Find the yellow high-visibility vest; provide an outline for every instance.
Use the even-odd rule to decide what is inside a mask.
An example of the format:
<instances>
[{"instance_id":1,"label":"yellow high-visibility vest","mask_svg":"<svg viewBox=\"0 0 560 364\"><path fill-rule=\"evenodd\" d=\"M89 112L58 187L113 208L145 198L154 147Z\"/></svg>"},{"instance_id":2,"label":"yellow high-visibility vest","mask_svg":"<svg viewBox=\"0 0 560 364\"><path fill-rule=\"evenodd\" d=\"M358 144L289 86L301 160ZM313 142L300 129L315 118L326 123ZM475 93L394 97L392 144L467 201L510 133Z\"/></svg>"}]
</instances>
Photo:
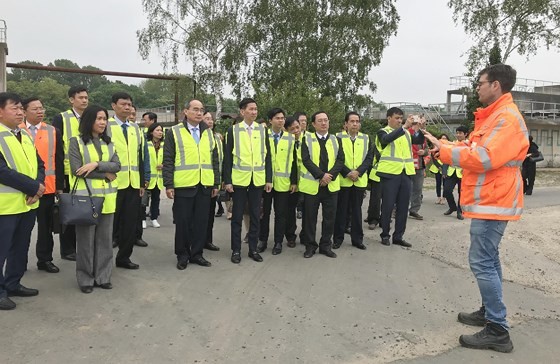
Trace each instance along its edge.
<instances>
[{"instance_id":1,"label":"yellow high-visibility vest","mask_svg":"<svg viewBox=\"0 0 560 364\"><path fill-rule=\"evenodd\" d=\"M252 123L252 132L250 137L244 123L240 123L232 126L233 140L233 147L232 180L232 184L238 186L247 187L252 181L255 186L265 186L266 178L265 164L267 152L265 143L266 141L266 131L263 125Z\"/></svg>"},{"instance_id":2,"label":"yellow high-visibility vest","mask_svg":"<svg viewBox=\"0 0 560 364\"><path fill-rule=\"evenodd\" d=\"M430 165L429 171L435 174L441 173L439 168L442 168L440 167L438 168L432 161L431 167ZM441 161L438 160L438 161L441 167L442 164Z\"/></svg>"},{"instance_id":3,"label":"yellow high-visibility vest","mask_svg":"<svg viewBox=\"0 0 560 364\"><path fill-rule=\"evenodd\" d=\"M382 149L380 141L376 139L377 148L381 151L381 156L378 165L377 172L382 173L397 175L401 174L404 168L406 175L415 175L414 162L412 156L412 143L410 133L404 129L405 135L398 138ZM395 130L389 126L382 129L388 134Z\"/></svg>"},{"instance_id":4,"label":"yellow high-visibility vest","mask_svg":"<svg viewBox=\"0 0 560 364\"><path fill-rule=\"evenodd\" d=\"M272 133L269 134L269 138L271 153L271 157L273 169L273 187L276 192L289 192L291 183L290 177L293 161L293 156L295 145L295 137L287 132L283 132L281 137L279 138L278 143L275 148L274 142L274 138Z\"/></svg>"},{"instance_id":5,"label":"yellow high-visibility vest","mask_svg":"<svg viewBox=\"0 0 560 364\"><path fill-rule=\"evenodd\" d=\"M224 152L223 151L223 145L222 141L220 137L214 133L214 139L216 144L217 152L218 150L219 168L219 178L220 184L222 181L222 173Z\"/></svg>"},{"instance_id":6,"label":"yellow high-visibility vest","mask_svg":"<svg viewBox=\"0 0 560 364\"><path fill-rule=\"evenodd\" d=\"M196 143L194 139L183 123L181 123L172 127L172 131L175 143L175 155L174 188L178 188L193 187L199 184L208 187L214 186L214 172L212 162L212 155L215 147L215 140L211 130L207 129L202 132L198 145Z\"/></svg>"},{"instance_id":7,"label":"yellow high-visibility vest","mask_svg":"<svg viewBox=\"0 0 560 364\"><path fill-rule=\"evenodd\" d=\"M452 176L455 171L456 173L456 174L458 178L462 178L463 174L463 169L460 167L455 167L450 165L447 170L447 176Z\"/></svg>"},{"instance_id":8,"label":"yellow high-visibility vest","mask_svg":"<svg viewBox=\"0 0 560 364\"><path fill-rule=\"evenodd\" d=\"M64 167L65 175L69 176L71 175L68 152L69 148L69 142L72 137L77 137L79 134L79 121L72 109L66 111L61 113L62 118L63 134L64 160Z\"/></svg>"},{"instance_id":9,"label":"yellow high-visibility vest","mask_svg":"<svg viewBox=\"0 0 560 364\"><path fill-rule=\"evenodd\" d=\"M363 162L366 158L369 147L369 136L359 132L353 143L349 134L345 131L337 134L337 138L341 140L345 157L345 165L351 170L356 170ZM340 179L340 187L349 187L353 186L366 188L368 176L365 172L355 183L350 179L345 177Z\"/></svg>"},{"instance_id":10,"label":"yellow high-visibility vest","mask_svg":"<svg viewBox=\"0 0 560 364\"><path fill-rule=\"evenodd\" d=\"M140 186L140 179L139 156L143 154L144 150L143 145L143 135L136 123L128 123L127 134L127 139L125 139L124 133L122 128L114 118L111 118L107 127L107 135L110 136L120 160L121 166L121 170L117 174L116 182L119 190L130 187L137 189L145 186Z\"/></svg>"},{"instance_id":11,"label":"yellow high-visibility vest","mask_svg":"<svg viewBox=\"0 0 560 364\"><path fill-rule=\"evenodd\" d=\"M302 163L300 171L300 178L298 186L299 191L307 194L314 195L318 193L320 182L319 180L314 178L313 176ZM320 145L315 133L306 133L305 138L305 142L307 146L311 160L315 165L319 166L320 160ZM336 161L339 149L338 139L333 135L329 134L329 139L327 140L325 145L328 157L328 170L332 169ZM333 175L333 180L328 185L329 192L336 192L340 190L340 179Z\"/></svg>"},{"instance_id":12,"label":"yellow high-visibility vest","mask_svg":"<svg viewBox=\"0 0 560 364\"><path fill-rule=\"evenodd\" d=\"M104 197L103 207L101 213L104 214L110 214L115 212L116 208L117 184L118 178L112 182L108 182L104 179L100 179L78 178L78 182L76 192L77 195L88 196L89 194L85 184L86 182L93 196ZM81 137L74 137L77 141L82 158L83 165L93 162L110 162L115 152L115 148L113 142L108 145L100 138L100 144L102 153L101 158L94 145L91 141L86 144L85 145ZM70 175L70 185L73 186L77 177L73 175Z\"/></svg>"},{"instance_id":13,"label":"yellow high-visibility vest","mask_svg":"<svg viewBox=\"0 0 560 364\"><path fill-rule=\"evenodd\" d=\"M164 143L162 140L160 143L160 148L157 153L152 141L147 141L148 148L150 159L150 182L148 188L150 190L154 189L157 186L161 190L164 188L163 183L162 170L158 170L157 166L163 164L163 149Z\"/></svg>"},{"instance_id":14,"label":"yellow high-visibility vest","mask_svg":"<svg viewBox=\"0 0 560 364\"><path fill-rule=\"evenodd\" d=\"M25 130L21 129L21 143L8 127L0 123L0 150L9 168L21 174L23 174L33 179L37 179L38 173L37 152L32 137ZM36 208L40 205L38 201L31 205L27 205L26 200L27 196L22 192L18 190L0 183L0 215L10 215L24 213Z\"/></svg>"}]
</instances>

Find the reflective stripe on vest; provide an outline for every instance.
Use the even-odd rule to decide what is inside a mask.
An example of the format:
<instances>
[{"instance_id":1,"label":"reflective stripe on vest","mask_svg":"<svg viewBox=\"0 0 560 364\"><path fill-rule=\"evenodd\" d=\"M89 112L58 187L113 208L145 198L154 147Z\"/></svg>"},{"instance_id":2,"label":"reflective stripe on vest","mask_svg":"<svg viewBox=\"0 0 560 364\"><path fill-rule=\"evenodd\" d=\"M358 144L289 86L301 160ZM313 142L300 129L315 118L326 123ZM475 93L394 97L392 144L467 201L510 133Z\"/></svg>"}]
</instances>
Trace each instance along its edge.
<instances>
[{"instance_id":1,"label":"reflective stripe on vest","mask_svg":"<svg viewBox=\"0 0 560 364\"><path fill-rule=\"evenodd\" d=\"M68 110L61 113L62 119L63 128L64 160L64 165L65 175L71 175L69 160L68 152L69 148L69 140L73 137L77 137L79 134L79 121L72 110Z\"/></svg>"},{"instance_id":2,"label":"reflective stripe on vest","mask_svg":"<svg viewBox=\"0 0 560 364\"><path fill-rule=\"evenodd\" d=\"M405 134L405 140L402 139L402 136L396 139L384 148L381 148L381 144L379 140L376 140L377 149L381 151L381 156L379 162L377 171L380 173L384 173L396 175L401 174L404 168L406 175L415 175L415 170L412 155L412 145L410 133L406 130L404 130ZM382 129L388 134L395 130L388 126Z\"/></svg>"},{"instance_id":3,"label":"reflective stripe on vest","mask_svg":"<svg viewBox=\"0 0 560 364\"><path fill-rule=\"evenodd\" d=\"M454 174L452 173L456 173L457 178L462 178L463 174L462 172L463 172L462 168L459 167L449 166L447 172L447 176L451 177Z\"/></svg>"},{"instance_id":4,"label":"reflective stripe on vest","mask_svg":"<svg viewBox=\"0 0 560 364\"><path fill-rule=\"evenodd\" d=\"M300 179L298 185L300 192L313 195L317 194L319 187L319 180L314 178L313 176L302 163L300 171ZM320 160L320 145L315 133L306 133L305 137L310 159L315 165L319 166ZM329 135L329 139L330 143L326 142L325 146L327 151L329 161L327 167L329 170L334 166L339 149L338 140L334 135ZM340 179L333 175L333 180L328 185L329 191L334 192L340 190Z\"/></svg>"},{"instance_id":5,"label":"reflective stripe on vest","mask_svg":"<svg viewBox=\"0 0 560 364\"><path fill-rule=\"evenodd\" d=\"M150 182L148 188L150 190L154 189L157 186L161 190L163 189L163 185L162 170L158 170L157 166L163 164L163 149L164 143L160 141L160 147L157 153L152 141L147 142L150 159Z\"/></svg>"},{"instance_id":6,"label":"reflective stripe on vest","mask_svg":"<svg viewBox=\"0 0 560 364\"><path fill-rule=\"evenodd\" d=\"M174 188L188 187L192 187L199 184L209 187L214 185L214 172L212 162L212 154L215 147L215 143L212 131L208 128L202 132L198 145L197 145L192 136L183 123L171 127L175 143Z\"/></svg>"},{"instance_id":7,"label":"reflective stripe on vest","mask_svg":"<svg viewBox=\"0 0 560 364\"><path fill-rule=\"evenodd\" d=\"M264 127L259 124L253 123L251 137L246 130L244 125L238 124L234 125L232 130L233 134L233 152L232 175L232 185L247 187L252 181L255 186L263 186L266 180L265 163L267 150L265 145L266 141L266 132Z\"/></svg>"},{"instance_id":8,"label":"reflective stripe on vest","mask_svg":"<svg viewBox=\"0 0 560 364\"><path fill-rule=\"evenodd\" d=\"M363 163L366 158L369 147L369 136L359 132L353 143L351 137L346 131L337 134L337 138L341 139L345 158L345 165L351 170L356 170ZM355 182L347 178L341 176L340 185L342 187L349 187L353 186L362 187L366 187L368 177L366 173L365 173ZM355 143L358 141L362 141L362 143ZM361 154L359 149L359 148L361 148ZM355 150L357 146L358 150Z\"/></svg>"},{"instance_id":9,"label":"reflective stripe on vest","mask_svg":"<svg viewBox=\"0 0 560 364\"><path fill-rule=\"evenodd\" d=\"M125 189L129 187L140 189L140 179L139 156L144 154L142 133L141 133L137 124L131 123L128 124L127 133L128 142L125 138L122 128L114 118L111 118L106 129L106 133L110 138L119 157L121 165L121 169L117 174L117 183L118 189Z\"/></svg>"},{"instance_id":10,"label":"reflective stripe on vest","mask_svg":"<svg viewBox=\"0 0 560 364\"><path fill-rule=\"evenodd\" d=\"M279 139L277 145L274 149L274 138L272 134L269 135L269 140L272 145L271 148L272 153L271 157L273 168L273 187L276 192L289 192L291 183L290 177L293 160L293 153L295 145L295 138L290 134L284 131L282 135Z\"/></svg>"},{"instance_id":11,"label":"reflective stripe on vest","mask_svg":"<svg viewBox=\"0 0 560 364\"><path fill-rule=\"evenodd\" d=\"M38 175L37 153L31 135L23 129L20 131L22 140L21 143L13 133L6 127L0 123L0 152L4 157L9 168L19 173L27 176L35 180ZM29 211L38 207L39 203L38 201L32 205L27 205L26 200L26 196L23 192L0 183L0 215L10 215L24 213Z\"/></svg>"},{"instance_id":12,"label":"reflective stripe on vest","mask_svg":"<svg viewBox=\"0 0 560 364\"><path fill-rule=\"evenodd\" d=\"M218 152L219 166L219 178L221 184L222 178L223 158L223 144L221 138L214 133L214 138Z\"/></svg>"},{"instance_id":13,"label":"reflective stripe on vest","mask_svg":"<svg viewBox=\"0 0 560 364\"><path fill-rule=\"evenodd\" d=\"M88 196L88 191L85 185L86 182L93 196L104 197L102 212L102 214L110 214L115 212L116 208L117 185L114 183L118 180L111 182L107 182L106 180L102 179L79 178L76 193L77 195ZM102 140L100 138L101 154L101 159L92 141L85 145L81 137L76 137L82 158L83 165L94 162L100 162L98 161L110 162L115 152L114 144L112 142L108 145ZM76 176L72 175L70 184L73 186Z\"/></svg>"}]
</instances>

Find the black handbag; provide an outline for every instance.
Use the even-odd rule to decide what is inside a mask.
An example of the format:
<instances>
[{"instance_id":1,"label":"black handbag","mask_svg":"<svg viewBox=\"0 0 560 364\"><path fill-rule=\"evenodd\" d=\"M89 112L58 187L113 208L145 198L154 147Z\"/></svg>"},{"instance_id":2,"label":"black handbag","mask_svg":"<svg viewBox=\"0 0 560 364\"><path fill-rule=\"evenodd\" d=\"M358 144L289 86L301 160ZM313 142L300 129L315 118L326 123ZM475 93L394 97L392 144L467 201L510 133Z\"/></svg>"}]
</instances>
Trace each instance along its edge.
<instances>
[{"instance_id":1,"label":"black handbag","mask_svg":"<svg viewBox=\"0 0 560 364\"><path fill-rule=\"evenodd\" d=\"M88 191L88 196L76 195L78 179L84 177L77 177L73 187L70 193L64 193L59 196L59 210L60 222L64 225L73 225L90 226L97 225L103 207L104 197L93 196L86 180L84 179L85 184Z\"/></svg>"},{"instance_id":2,"label":"black handbag","mask_svg":"<svg viewBox=\"0 0 560 364\"><path fill-rule=\"evenodd\" d=\"M533 162L539 162L544 160L544 156L543 156L542 152L538 152L538 156L534 157L529 157L530 161Z\"/></svg>"},{"instance_id":3,"label":"black handbag","mask_svg":"<svg viewBox=\"0 0 560 364\"><path fill-rule=\"evenodd\" d=\"M60 211L58 202L57 202L53 205L52 210L52 226L51 226L53 234L60 234L62 231L62 226L60 220Z\"/></svg>"}]
</instances>

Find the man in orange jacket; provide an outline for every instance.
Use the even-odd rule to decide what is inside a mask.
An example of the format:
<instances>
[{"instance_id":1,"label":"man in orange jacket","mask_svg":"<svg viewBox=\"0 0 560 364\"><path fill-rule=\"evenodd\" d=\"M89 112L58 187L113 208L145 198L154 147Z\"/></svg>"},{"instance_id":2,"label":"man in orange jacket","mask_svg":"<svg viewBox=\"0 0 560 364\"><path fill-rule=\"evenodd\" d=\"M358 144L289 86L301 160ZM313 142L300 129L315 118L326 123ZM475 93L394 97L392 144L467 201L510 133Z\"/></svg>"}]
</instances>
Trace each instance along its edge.
<instances>
[{"instance_id":1,"label":"man in orange jacket","mask_svg":"<svg viewBox=\"0 0 560 364\"><path fill-rule=\"evenodd\" d=\"M508 221L519 220L523 206L523 193L520 169L529 145L527 128L510 92L516 83L516 71L508 65L499 64L490 66L480 72L477 88L479 99L486 107L478 109L475 113L475 126L468 141L456 144L443 144L432 136L427 134L428 138L439 151L440 159L443 163L463 168L462 188L460 200L464 216L472 219L470 230L471 242L469 254L469 263L478 283L483 305L479 310L472 313L459 313L458 320L463 323L475 326L484 326L483 330L473 335L463 335L458 339L463 347L494 350L502 352L512 352L513 346L508 331L509 327L506 318L506 309L502 296L502 274L499 256L499 245Z\"/></svg>"}]
</instances>

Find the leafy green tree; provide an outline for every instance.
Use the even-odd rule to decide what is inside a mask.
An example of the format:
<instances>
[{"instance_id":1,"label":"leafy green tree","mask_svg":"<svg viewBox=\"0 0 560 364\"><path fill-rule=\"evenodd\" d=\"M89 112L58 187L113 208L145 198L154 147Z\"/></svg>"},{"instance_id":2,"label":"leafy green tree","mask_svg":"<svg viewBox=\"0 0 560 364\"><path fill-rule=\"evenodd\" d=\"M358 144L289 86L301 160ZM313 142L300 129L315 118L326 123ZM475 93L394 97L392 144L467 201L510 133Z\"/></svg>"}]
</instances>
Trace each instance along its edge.
<instances>
[{"instance_id":1,"label":"leafy green tree","mask_svg":"<svg viewBox=\"0 0 560 364\"><path fill-rule=\"evenodd\" d=\"M44 78L38 81L27 80L17 81L8 81L7 88L10 92L14 92L18 94L23 98L34 97L38 97L42 102L46 110L46 117L50 120L55 115L67 109L68 109L67 87L50 78Z\"/></svg>"},{"instance_id":2,"label":"leafy green tree","mask_svg":"<svg viewBox=\"0 0 560 364\"><path fill-rule=\"evenodd\" d=\"M46 71L15 68L11 68L11 71L7 75L7 81L21 81L25 80L37 82L46 77L48 77L48 72ZM28 60L20 62L16 64L26 65L39 66L44 66L40 63L35 61Z\"/></svg>"},{"instance_id":3,"label":"leafy green tree","mask_svg":"<svg viewBox=\"0 0 560 364\"><path fill-rule=\"evenodd\" d=\"M493 46L497 43L503 51L503 62L507 63L511 55L515 52L528 58L544 47L548 48L560 46L560 5L558 0L449 0L448 5L453 11L453 19L456 24L462 24L466 33L471 36L475 43L469 50L467 65L470 75L477 71L488 57Z\"/></svg>"}]
</instances>

